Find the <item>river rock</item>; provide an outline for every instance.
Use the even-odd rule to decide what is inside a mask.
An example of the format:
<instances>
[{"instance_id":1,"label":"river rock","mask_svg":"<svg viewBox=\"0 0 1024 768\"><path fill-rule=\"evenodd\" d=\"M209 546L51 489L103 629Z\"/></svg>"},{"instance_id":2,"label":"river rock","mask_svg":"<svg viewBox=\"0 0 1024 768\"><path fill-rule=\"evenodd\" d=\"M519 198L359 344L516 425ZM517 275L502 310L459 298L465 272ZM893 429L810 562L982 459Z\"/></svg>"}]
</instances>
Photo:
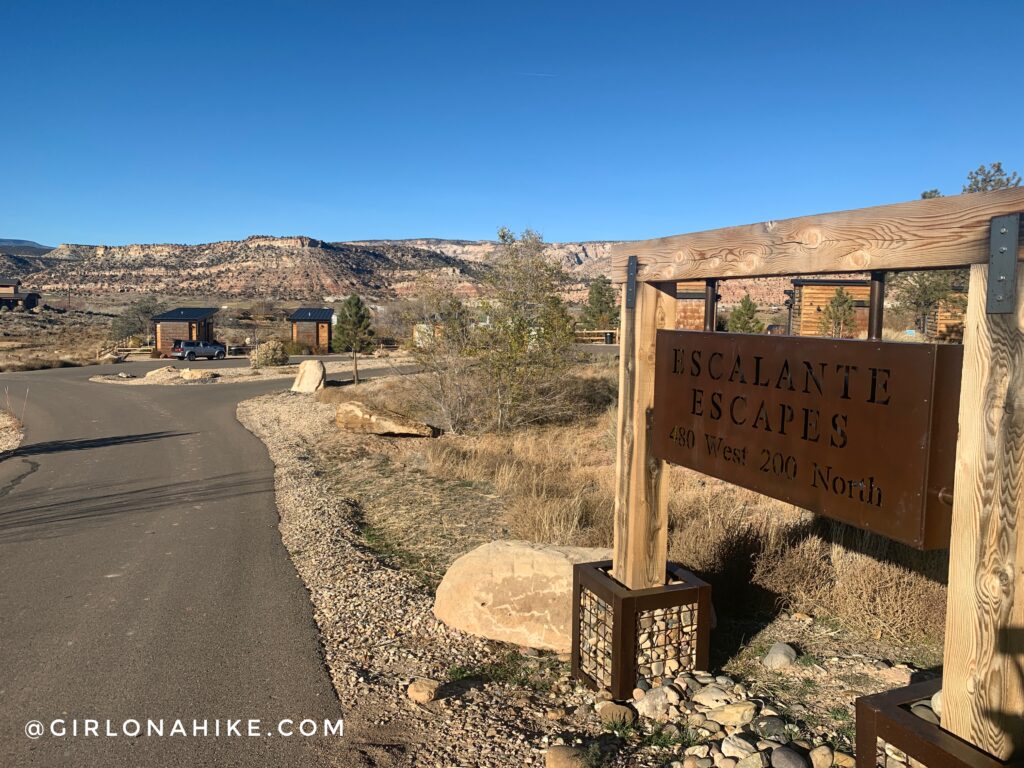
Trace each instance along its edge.
<instances>
[{"instance_id":1,"label":"river rock","mask_svg":"<svg viewBox=\"0 0 1024 768\"><path fill-rule=\"evenodd\" d=\"M433 609L435 616L447 625L475 635L522 646L564 652L572 651L572 570L574 564L608 559L611 553L608 549L552 546L522 541L498 541L482 545L459 557L449 568L437 589Z\"/></svg>"},{"instance_id":2,"label":"river rock","mask_svg":"<svg viewBox=\"0 0 1024 768\"><path fill-rule=\"evenodd\" d=\"M383 409L371 407L359 401L350 401L337 405L335 424L341 429L354 432L382 435L432 437L436 431L428 425L408 419L402 415Z\"/></svg>"},{"instance_id":3,"label":"river rock","mask_svg":"<svg viewBox=\"0 0 1024 768\"><path fill-rule=\"evenodd\" d=\"M777 670L786 668L792 665L795 661L797 657L796 651L789 645L785 643L779 642L772 646L762 661L763 666L772 670Z\"/></svg>"},{"instance_id":4,"label":"river rock","mask_svg":"<svg viewBox=\"0 0 1024 768\"><path fill-rule=\"evenodd\" d=\"M673 688L668 686L663 686L651 690L645 694L644 698L635 704L637 710L640 715L656 720L664 720L668 717L669 707L678 704L681 698L679 693Z\"/></svg>"},{"instance_id":5,"label":"river rock","mask_svg":"<svg viewBox=\"0 0 1024 768\"><path fill-rule=\"evenodd\" d=\"M602 723L608 725L629 725L636 721L636 714L630 707L612 702L605 702L598 710L598 716Z\"/></svg>"},{"instance_id":6,"label":"river rock","mask_svg":"<svg viewBox=\"0 0 1024 768\"><path fill-rule=\"evenodd\" d=\"M434 700L440 685L439 681L423 678L417 678L408 686L407 693L410 699L418 703L426 703Z\"/></svg>"},{"instance_id":7,"label":"river rock","mask_svg":"<svg viewBox=\"0 0 1024 768\"><path fill-rule=\"evenodd\" d=\"M795 750L785 746L780 746L772 751L770 761L771 768L808 768L808 760Z\"/></svg>"},{"instance_id":8,"label":"river rock","mask_svg":"<svg viewBox=\"0 0 1024 768\"><path fill-rule=\"evenodd\" d=\"M707 718L715 721L724 726L740 726L751 722L757 714L757 705L751 701L741 701L712 709L706 713Z\"/></svg>"},{"instance_id":9,"label":"river rock","mask_svg":"<svg viewBox=\"0 0 1024 768\"><path fill-rule=\"evenodd\" d=\"M821 745L811 750L809 756L813 768L830 768L833 764L833 751L828 745Z\"/></svg>"},{"instance_id":10,"label":"river rock","mask_svg":"<svg viewBox=\"0 0 1024 768\"><path fill-rule=\"evenodd\" d=\"M769 764L769 760L768 756L761 752L755 752L743 758L740 758L736 764L736 768L766 768Z\"/></svg>"},{"instance_id":11,"label":"river rock","mask_svg":"<svg viewBox=\"0 0 1024 768\"><path fill-rule=\"evenodd\" d=\"M691 700L695 703L712 709L724 706L730 702L732 697L716 685L709 685L697 691L693 696Z\"/></svg>"},{"instance_id":12,"label":"river rock","mask_svg":"<svg viewBox=\"0 0 1024 768\"><path fill-rule=\"evenodd\" d=\"M757 751L755 745L739 734L733 734L725 737L721 743L720 748L723 754L727 757L733 757L741 760L749 756Z\"/></svg>"},{"instance_id":13,"label":"river rock","mask_svg":"<svg viewBox=\"0 0 1024 768\"><path fill-rule=\"evenodd\" d=\"M292 392L311 394L316 392L325 386L326 378L326 368L321 360L305 360L300 363L297 375L291 388Z\"/></svg>"}]
</instances>

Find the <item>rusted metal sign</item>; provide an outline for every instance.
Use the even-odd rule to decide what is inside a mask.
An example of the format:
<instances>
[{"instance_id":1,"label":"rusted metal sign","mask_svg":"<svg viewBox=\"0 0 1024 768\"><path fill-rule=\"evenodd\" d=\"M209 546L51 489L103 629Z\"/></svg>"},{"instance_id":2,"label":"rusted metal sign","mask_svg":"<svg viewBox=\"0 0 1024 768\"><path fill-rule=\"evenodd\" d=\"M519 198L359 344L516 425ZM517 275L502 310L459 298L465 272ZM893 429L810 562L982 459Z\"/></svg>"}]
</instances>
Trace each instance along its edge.
<instances>
[{"instance_id":1,"label":"rusted metal sign","mask_svg":"<svg viewBox=\"0 0 1024 768\"><path fill-rule=\"evenodd\" d=\"M962 347L954 346L658 330L652 432L653 455L815 512L923 549L948 547L962 356Z\"/></svg>"}]
</instances>

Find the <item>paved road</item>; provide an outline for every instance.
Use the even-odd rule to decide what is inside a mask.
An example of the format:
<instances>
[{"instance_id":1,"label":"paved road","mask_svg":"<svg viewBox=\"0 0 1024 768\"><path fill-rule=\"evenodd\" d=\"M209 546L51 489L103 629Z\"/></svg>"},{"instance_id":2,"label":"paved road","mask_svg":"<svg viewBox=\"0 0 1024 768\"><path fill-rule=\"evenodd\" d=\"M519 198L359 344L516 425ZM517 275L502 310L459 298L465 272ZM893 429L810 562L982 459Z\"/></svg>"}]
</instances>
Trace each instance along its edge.
<instances>
[{"instance_id":1,"label":"paved road","mask_svg":"<svg viewBox=\"0 0 1024 768\"><path fill-rule=\"evenodd\" d=\"M281 542L273 496L273 469L263 445L235 421L237 400L288 386L288 381L185 387L128 387L87 382L98 370L87 368L0 375L0 390L20 411L27 388L26 439L16 454L0 462L0 766L330 765L337 749L321 740L293 738L208 738L46 737L33 741L23 735L26 721L60 718L135 719L178 718L260 718L266 731L282 718L336 719L344 716L325 670L308 597ZM120 367L139 373L161 364L146 362Z\"/></svg>"}]
</instances>

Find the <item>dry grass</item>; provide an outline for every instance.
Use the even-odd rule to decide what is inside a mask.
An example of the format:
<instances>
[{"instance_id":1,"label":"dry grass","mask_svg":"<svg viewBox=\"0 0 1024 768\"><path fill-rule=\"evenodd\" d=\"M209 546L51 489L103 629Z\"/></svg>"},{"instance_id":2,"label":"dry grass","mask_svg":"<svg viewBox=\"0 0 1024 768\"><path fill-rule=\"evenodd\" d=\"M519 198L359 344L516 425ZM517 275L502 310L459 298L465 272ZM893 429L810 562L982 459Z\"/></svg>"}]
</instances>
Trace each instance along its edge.
<instances>
[{"instance_id":1,"label":"dry grass","mask_svg":"<svg viewBox=\"0 0 1024 768\"><path fill-rule=\"evenodd\" d=\"M744 618L786 609L834 618L848 631L889 648L912 648L915 658L930 658L941 645L945 606L946 553L921 553L877 536L820 518L794 507L680 467L668 467L669 557L713 581L720 615ZM574 423L524 429L507 435L447 436L434 440L398 444L393 457L402 464L434 480L457 481L498 497L502 528L512 537L550 543L590 546L611 546L615 451L615 408L611 406L596 414L593 402ZM329 402L357 399L429 422L435 414L425 397L421 376L395 376L351 387L329 388L317 398ZM606 364L584 368L579 377L592 379L587 391L613 386L614 369Z\"/></svg>"},{"instance_id":2,"label":"dry grass","mask_svg":"<svg viewBox=\"0 0 1024 768\"><path fill-rule=\"evenodd\" d=\"M98 361L91 357L72 357L68 356L56 357L31 354L25 356L17 355L9 355L0 360L0 373L13 372L20 372L81 366L94 364Z\"/></svg>"},{"instance_id":3,"label":"dry grass","mask_svg":"<svg viewBox=\"0 0 1024 768\"><path fill-rule=\"evenodd\" d=\"M834 617L850 630L875 640L884 638L901 646L940 646L944 619L946 558L944 553L920 553L883 538L823 519L786 504L673 465L668 471L670 557L713 581L720 606L726 614L787 609ZM510 435L446 436L417 451L422 468L433 477L458 479L493 490L504 502L505 522L511 536L549 543L610 547L614 485L614 407L600 416L583 418L570 426L552 426L523 430Z\"/></svg>"}]
</instances>

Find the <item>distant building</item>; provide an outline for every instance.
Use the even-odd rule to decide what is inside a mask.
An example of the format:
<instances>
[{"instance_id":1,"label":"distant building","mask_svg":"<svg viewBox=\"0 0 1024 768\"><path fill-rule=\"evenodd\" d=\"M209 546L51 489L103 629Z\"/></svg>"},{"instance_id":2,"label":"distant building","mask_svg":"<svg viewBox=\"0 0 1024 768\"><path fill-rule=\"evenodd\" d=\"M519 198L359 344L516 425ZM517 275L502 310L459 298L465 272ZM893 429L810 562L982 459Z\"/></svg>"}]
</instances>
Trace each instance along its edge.
<instances>
[{"instance_id":1,"label":"distant building","mask_svg":"<svg viewBox=\"0 0 1024 768\"><path fill-rule=\"evenodd\" d=\"M16 308L31 309L37 306L40 298L39 293L29 292L24 292L20 291L21 283L19 279L0 279L0 308L14 309Z\"/></svg>"},{"instance_id":2,"label":"distant building","mask_svg":"<svg viewBox=\"0 0 1024 768\"><path fill-rule=\"evenodd\" d=\"M951 297L951 300L940 300L926 319L924 331L927 341L936 341L950 343L963 343L964 322L966 298L961 291L957 296Z\"/></svg>"},{"instance_id":3,"label":"distant building","mask_svg":"<svg viewBox=\"0 0 1024 768\"><path fill-rule=\"evenodd\" d=\"M317 308L299 307L288 318L291 323L291 338L293 342L310 347L314 354L322 354L330 351L332 338L332 329L334 314L334 310L329 308Z\"/></svg>"},{"instance_id":4,"label":"distant building","mask_svg":"<svg viewBox=\"0 0 1024 768\"><path fill-rule=\"evenodd\" d=\"M215 342L213 316L218 312L218 308L204 308L186 307L172 310L156 315L152 319L156 326L156 349L163 354L170 355L174 340Z\"/></svg>"},{"instance_id":5,"label":"distant building","mask_svg":"<svg viewBox=\"0 0 1024 768\"><path fill-rule=\"evenodd\" d=\"M867 332L870 291L870 281L853 279L793 279L792 284L791 300L787 302L790 310L790 334L797 336L823 336L821 327L824 310L840 288L853 298L855 320L854 325L846 337L855 338Z\"/></svg>"}]
</instances>

